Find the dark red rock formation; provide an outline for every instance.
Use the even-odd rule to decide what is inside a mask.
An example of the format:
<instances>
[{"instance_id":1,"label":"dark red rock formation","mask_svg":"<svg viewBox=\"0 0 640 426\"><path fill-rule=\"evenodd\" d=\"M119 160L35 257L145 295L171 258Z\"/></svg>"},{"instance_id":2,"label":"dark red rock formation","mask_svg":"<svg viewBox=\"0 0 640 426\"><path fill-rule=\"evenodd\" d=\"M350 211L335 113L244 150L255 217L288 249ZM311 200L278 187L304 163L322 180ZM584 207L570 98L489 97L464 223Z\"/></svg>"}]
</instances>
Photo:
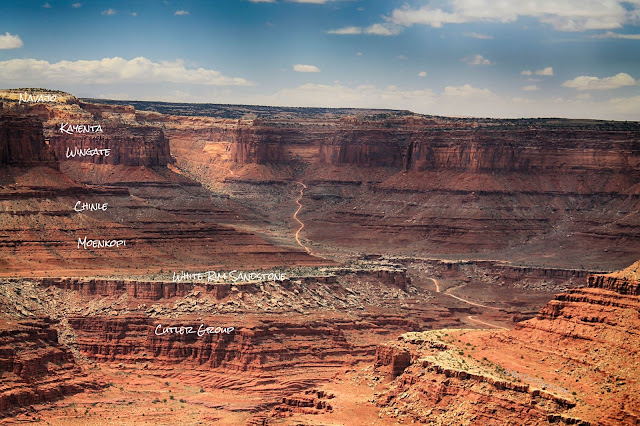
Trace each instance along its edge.
<instances>
[{"instance_id":1,"label":"dark red rock formation","mask_svg":"<svg viewBox=\"0 0 640 426\"><path fill-rule=\"evenodd\" d=\"M96 164L104 164L134 166L165 166L171 161L169 145L169 140L165 137L162 129L157 127L132 125L124 126L120 123L113 121L100 121L103 133L85 134L61 134L58 127L50 135L51 146L60 161L71 161L88 162ZM67 148L73 152L75 148L82 149L110 149L109 156L99 155L67 158Z\"/></svg>"},{"instance_id":2,"label":"dark red rock formation","mask_svg":"<svg viewBox=\"0 0 640 426\"><path fill-rule=\"evenodd\" d=\"M89 377L76 363L70 352L58 342L57 332L52 326L52 322L46 319L26 321L0 320L0 376L2 380L0 387L0 417L7 415L14 415L20 408L35 404L53 401L62 397L80 392L86 389L96 389L105 385Z\"/></svg>"},{"instance_id":3,"label":"dark red rock formation","mask_svg":"<svg viewBox=\"0 0 640 426\"><path fill-rule=\"evenodd\" d=\"M19 166L25 167L34 166L42 166L57 167L54 155L45 142L42 123L35 118L23 115L15 114L4 114L0 108L0 165Z\"/></svg>"},{"instance_id":4,"label":"dark red rock formation","mask_svg":"<svg viewBox=\"0 0 640 426\"><path fill-rule=\"evenodd\" d=\"M383 345L379 345L376 350L376 355L375 368L388 367L390 374L394 377L400 375L411 363L411 355L409 351L395 346Z\"/></svg>"},{"instance_id":5,"label":"dark red rock formation","mask_svg":"<svg viewBox=\"0 0 640 426\"><path fill-rule=\"evenodd\" d=\"M219 316L195 320L186 316L179 319L134 317L111 318L107 317L69 317L69 323L76 331L78 348L83 354L98 361L151 362L168 366L183 362L215 368L220 367L237 371L283 371L288 368L297 368L308 363L327 366L343 365L345 358L360 357L371 357L374 349L369 345L355 345L346 340L344 329L368 327L362 324L354 325L343 319L331 321L295 319L249 321L229 316ZM155 335L158 325L165 327L191 326L195 332L201 325L219 327L234 327L232 332L202 335L166 333L162 335Z\"/></svg>"},{"instance_id":6,"label":"dark red rock formation","mask_svg":"<svg viewBox=\"0 0 640 426\"><path fill-rule=\"evenodd\" d=\"M210 142L225 141L231 144L231 160L243 164L289 163L296 160L329 164L350 164L362 167L392 167L412 171L443 170L479 173L539 173L545 171L563 172L592 170L637 173L640 169L640 141L637 128L609 130L605 125L599 127L565 129L548 125L533 129L527 128L526 123L512 123L506 128L499 125L499 120L479 128L474 122L457 123L441 118L439 123L425 122L417 125L411 116L403 119L375 121L365 119L298 122L274 121L236 121L235 127L219 126L210 122L208 130ZM305 146L316 154L296 157L295 153Z\"/></svg>"},{"instance_id":7,"label":"dark red rock formation","mask_svg":"<svg viewBox=\"0 0 640 426\"><path fill-rule=\"evenodd\" d=\"M282 398L282 402L278 405L274 407L271 413L271 417L285 417L293 413L312 414L320 414L324 412L331 412L333 408L330 401L335 395L329 394L321 390L312 389L306 391L302 394L293 395Z\"/></svg>"},{"instance_id":8,"label":"dark red rock formation","mask_svg":"<svg viewBox=\"0 0 640 426\"><path fill-rule=\"evenodd\" d=\"M624 277L600 275L591 275L588 279L588 287L593 288L600 288L613 291L620 294L625 295L636 296L640 295L640 281L629 279L628 277Z\"/></svg>"}]
</instances>

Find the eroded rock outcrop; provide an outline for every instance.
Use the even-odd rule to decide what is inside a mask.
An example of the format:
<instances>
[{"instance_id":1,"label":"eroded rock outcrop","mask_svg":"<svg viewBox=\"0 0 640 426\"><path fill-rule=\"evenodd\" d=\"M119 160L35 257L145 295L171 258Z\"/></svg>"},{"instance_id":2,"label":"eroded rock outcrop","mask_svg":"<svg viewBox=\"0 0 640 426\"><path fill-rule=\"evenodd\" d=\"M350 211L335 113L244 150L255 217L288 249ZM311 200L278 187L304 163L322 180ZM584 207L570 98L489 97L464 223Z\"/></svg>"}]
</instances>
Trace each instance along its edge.
<instances>
[{"instance_id":1,"label":"eroded rock outcrop","mask_svg":"<svg viewBox=\"0 0 640 426\"><path fill-rule=\"evenodd\" d=\"M90 378L76 362L71 353L59 343L57 331L52 327L52 321L46 319L26 321L7 320L3 318L0 322L0 375L2 379L0 387L0 418L9 415L14 415L21 408L35 404L48 402L89 389L97 389L106 385L95 377Z\"/></svg>"},{"instance_id":2,"label":"eroded rock outcrop","mask_svg":"<svg viewBox=\"0 0 640 426\"><path fill-rule=\"evenodd\" d=\"M376 365L384 370L398 364L395 354L409 354L411 361L377 400L383 412L394 417L424 422L444 422L498 424L511 422L519 424L546 424L550 422L561 422L567 424L636 424L640 419L640 401L637 393L640 377L636 367L640 361L640 316L640 299L637 294L639 262L622 272L603 276L590 276L587 287L573 289L559 295L539 312L538 317L517 324L514 330L505 332L485 331L454 331L450 330L405 334L400 341L379 347Z\"/></svg>"},{"instance_id":3,"label":"eroded rock outcrop","mask_svg":"<svg viewBox=\"0 0 640 426\"><path fill-rule=\"evenodd\" d=\"M32 117L16 114L2 114L0 109L0 165L7 166L19 166L23 167L38 166L42 166L57 167L57 163L53 152L45 142L42 123L38 120Z\"/></svg>"}]
</instances>

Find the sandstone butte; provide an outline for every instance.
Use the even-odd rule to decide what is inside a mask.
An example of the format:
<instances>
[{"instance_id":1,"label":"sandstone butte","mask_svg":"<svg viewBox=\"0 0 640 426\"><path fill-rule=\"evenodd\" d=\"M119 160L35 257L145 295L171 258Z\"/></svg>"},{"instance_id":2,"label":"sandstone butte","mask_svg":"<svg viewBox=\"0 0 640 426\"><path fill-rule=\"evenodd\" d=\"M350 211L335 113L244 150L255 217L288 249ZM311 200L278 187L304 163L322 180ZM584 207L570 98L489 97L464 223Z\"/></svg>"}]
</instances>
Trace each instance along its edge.
<instances>
[{"instance_id":1,"label":"sandstone butte","mask_svg":"<svg viewBox=\"0 0 640 426\"><path fill-rule=\"evenodd\" d=\"M638 264L610 275L639 259L640 129L639 123L549 119L513 120L459 119L416 115L405 111L341 110L188 105L82 100L58 91L55 102L19 104L17 90L0 93L0 292L0 422L45 421L51 424L150 424L216 422L223 424L355 424L433 423L438 424L637 424L640 416L638 394ZM289 279L273 282L173 282L172 271L271 270L287 271ZM155 335L156 325L234 327L232 334ZM77 239L127 240L127 250L77 250ZM59 131L60 123L99 125L104 132L69 134ZM109 149L111 154L66 158L66 150ZM76 202L109 203L105 211L74 212Z\"/></svg>"}]
</instances>

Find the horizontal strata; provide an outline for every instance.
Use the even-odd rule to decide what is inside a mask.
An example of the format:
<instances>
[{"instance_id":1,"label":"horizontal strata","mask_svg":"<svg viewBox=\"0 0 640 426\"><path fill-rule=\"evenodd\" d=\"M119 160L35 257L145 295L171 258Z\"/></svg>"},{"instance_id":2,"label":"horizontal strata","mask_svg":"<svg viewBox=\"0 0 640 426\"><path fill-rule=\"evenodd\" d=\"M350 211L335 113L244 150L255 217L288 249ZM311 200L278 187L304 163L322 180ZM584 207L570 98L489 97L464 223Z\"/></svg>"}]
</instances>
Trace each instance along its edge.
<instances>
[{"instance_id":1,"label":"horizontal strata","mask_svg":"<svg viewBox=\"0 0 640 426\"><path fill-rule=\"evenodd\" d=\"M637 278L620 274L589 276L586 287L574 289L558 295L541 310L536 318L518 323L513 330L505 332L479 331L457 332L445 343L437 332L405 334L399 342L392 342L378 347L376 367L397 377L377 399L384 413L393 417L422 422L506 422L533 424L556 422L567 424L636 424L640 419L640 400L637 391L640 381L640 374L635 367L640 363L640 318L640 301Z\"/></svg>"},{"instance_id":2,"label":"horizontal strata","mask_svg":"<svg viewBox=\"0 0 640 426\"><path fill-rule=\"evenodd\" d=\"M48 402L89 389L98 389L106 385L99 380L90 377L78 365L70 352L58 342L58 335L50 320L15 321L0 319L0 375L3 379L0 388L0 418L14 414L21 408L40 403Z\"/></svg>"}]
</instances>

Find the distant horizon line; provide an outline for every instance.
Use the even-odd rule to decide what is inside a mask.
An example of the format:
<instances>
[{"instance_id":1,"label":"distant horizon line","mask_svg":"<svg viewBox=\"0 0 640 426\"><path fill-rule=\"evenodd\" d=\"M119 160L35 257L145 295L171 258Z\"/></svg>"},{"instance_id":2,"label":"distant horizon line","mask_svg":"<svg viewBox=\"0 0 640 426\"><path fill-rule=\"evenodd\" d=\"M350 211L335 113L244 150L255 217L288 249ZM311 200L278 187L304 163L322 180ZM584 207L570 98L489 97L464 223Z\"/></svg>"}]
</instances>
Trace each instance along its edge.
<instances>
[{"instance_id":1,"label":"distant horizon line","mask_svg":"<svg viewBox=\"0 0 640 426\"><path fill-rule=\"evenodd\" d=\"M640 120L620 120L596 118L572 118L555 116L545 117L519 117L515 118L459 115L444 115L419 113L406 109L399 109L368 107L336 107L314 106L292 106L278 105L256 104L202 102L185 102L169 101L149 100L141 99L137 100L123 99L116 99L96 97L79 97L63 90L28 87L20 87L16 88L0 89L0 91L12 92L29 90L64 94L83 101L99 101L120 102L124 103L131 102L144 102L162 104L185 105L217 105L231 107L258 107L288 109L313 109L332 110L375 111L401 113L409 113L413 115L434 118L446 118L472 120L556 120L579 121L613 122L632 123L640 123Z\"/></svg>"}]
</instances>

